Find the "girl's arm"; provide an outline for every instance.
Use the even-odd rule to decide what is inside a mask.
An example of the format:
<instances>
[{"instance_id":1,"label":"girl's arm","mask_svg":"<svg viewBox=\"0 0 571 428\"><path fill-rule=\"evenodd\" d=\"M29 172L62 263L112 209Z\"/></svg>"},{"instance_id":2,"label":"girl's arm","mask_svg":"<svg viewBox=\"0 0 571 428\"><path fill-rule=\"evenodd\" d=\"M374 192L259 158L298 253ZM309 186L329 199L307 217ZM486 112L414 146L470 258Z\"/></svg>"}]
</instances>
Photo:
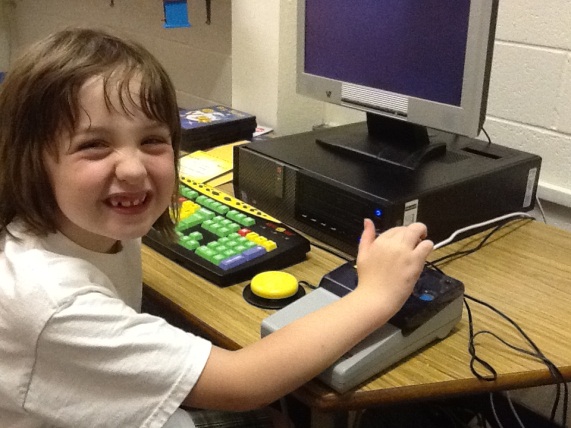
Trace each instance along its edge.
<instances>
[{"instance_id":1,"label":"girl's arm","mask_svg":"<svg viewBox=\"0 0 571 428\"><path fill-rule=\"evenodd\" d=\"M312 379L332 364L347 351L384 324L399 310L411 293L415 283L432 248L432 242L425 240L427 227L418 223L405 227L390 229L376 238L374 226L370 220L365 220L357 261L359 283L355 290L337 301L285 326L251 345L236 351L230 351L214 347L199 380L186 399L185 404L200 408L235 410L246 410L263 406L276 400Z\"/></svg>"}]
</instances>

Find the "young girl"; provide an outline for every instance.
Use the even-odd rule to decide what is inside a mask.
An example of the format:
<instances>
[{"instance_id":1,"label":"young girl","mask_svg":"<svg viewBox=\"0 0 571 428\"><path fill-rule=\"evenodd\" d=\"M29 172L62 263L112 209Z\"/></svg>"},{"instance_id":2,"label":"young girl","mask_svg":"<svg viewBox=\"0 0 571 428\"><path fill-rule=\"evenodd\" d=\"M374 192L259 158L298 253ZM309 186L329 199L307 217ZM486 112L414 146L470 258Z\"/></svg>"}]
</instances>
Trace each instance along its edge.
<instances>
[{"instance_id":1,"label":"young girl","mask_svg":"<svg viewBox=\"0 0 571 428\"><path fill-rule=\"evenodd\" d=\"M358 256L359 286L355 291L331 305L304 318L239 351L226 351L140 311L141 293L140 239L153 225L164 234L172 236L174 224L169 212L177 212L177 162L180 134L178 110L173 85L159 63L142 47L95 30L64 30L34 45L14 65L0 88L0 369L0 419L6 427L162 427L172 422L181 404L196 408L241 411L259 408L276 400L313 378L397 312L408 296L432 247L422 224L392 229L376 238L373 223L366 219Z\"/></svg>"}]
</instances>

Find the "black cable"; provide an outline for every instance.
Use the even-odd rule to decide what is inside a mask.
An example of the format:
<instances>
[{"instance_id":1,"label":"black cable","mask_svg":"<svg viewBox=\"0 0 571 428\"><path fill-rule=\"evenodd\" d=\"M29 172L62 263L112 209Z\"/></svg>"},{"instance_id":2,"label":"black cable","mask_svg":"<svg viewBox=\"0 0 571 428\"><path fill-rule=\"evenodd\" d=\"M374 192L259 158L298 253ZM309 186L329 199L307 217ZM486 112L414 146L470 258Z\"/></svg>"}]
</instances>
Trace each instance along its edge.
<instances>
[{"instance_id":1,"label":"black cable","mask_svg":"<svg viewBox=\"0 0 571 428\"><path fill-rule=\"evenodd\" d=\"M565 380L558 368L548 359L542 354L538 354L516 346L508 342L495 333L488 330L480 330L473 336L474 340L479 334L488 334L495 338L508 347L521 353L526 354L539 360L545 364L548 368L552 377L556 382L556 395L552 409L550 419L552 423L554 420L558 405L561 399L561 385L565 390L567 387ZM564 408L566 408L567 404L568 391L565 391L563 399L564 401ZM566 415L563 415L563 420L566 421Z\"/></svg>"},{"instance_id":2,"label":"black cable","mask_svg":"<svg viewBox=\"0 0 571 428\"><path fill-rule=\"evenodd\" d=\"M489 135L485 129L485 128L482 127L482 131L485 135L487 137L488 143L488 144L492 144L492 143L491 139Z\"/></svg>"},{"instance_id":3,"label":"black cable","mask_svg":"<svg viewBox=\"0 0 571 428\"><path fill-rule=\"evenodd\" d=\"M514 220L512 217L511 219L507 219L497 225L473 248L466 250L458 251L442 257L438 259L431 261L430 264L434 266L437 264L450 259L453 260L473 253L477 251L482 248L489 239L498 231L506 225ZM530 217L520 217L527 219Z\"/></svg>"},{"instance_id":4,"label":"black cable","mask_svg":"<svg viewBox=\"0 0 571 428\"><path fill-rule=\"evenodd\" d=\"M523 330L518 324L505 314L490 304L466 294L464 294L465 300L464 302L467 308L469 321L469 351L471 356L475 357L476 361L482 363L482 360L475 356L475 347L473 343L474 339L480 332L473 334L472 317L466 299L471 300L491 310L510 323L526 341L532 347L535 352L531 352L514 347L513 349L519 350L538 359L544 363L548 369L551 375L557 382L556 397L551 411L550 420L553 423L555 419L556 413L561 396L560 387L564 387L562 414L562 426L566 427L567 419L568 393L568 387L562 374L555 364L542 353L535 343ZM496 372L491 365L484 361L484 366L488 368L494 375ZM480 379L489 380L495 380L495 377L481 377L472 370L475 375ZM494 333L488 332L510 347L514 345L510 345Z\"/></svg>"},{"instance_id":5,"label":"black cable","mask_svg":"<svg viewBox=\"0 0 571 428\"><path fill-rule=\"evenodd\" d=\"M320 285L316 285L309 283L310 282L304 280L300 280L299 282L298 280L298 285L303 286L305 286L309 288L314 290L320 287L318 286Z\"/></svg>"},{"instance_id":6,"label":"black cable","mask_svg":"<svg viewBox=\"0 0 571 428\"><path fill-rule=\"evenodd\" d=\"M469 332L468 347L468 351L470 355L470 369L474 376L480 380L493 381L497 379L497 371L489 363L482 359L477 356L476 348L474 343L475 333L474 335L473 319L472 315L471 310L467 302L466 298L464 298L464 304L467 311ZM481 374L476 370L475 365L476 362L483 366L490 374L486 375Z\"/></svg>"},{"instance_id":7,"label":"black cable","mask_svg":"<svg viewBox=\"0 0 571 428\"><path fill-rule=\"evenodd\" d=\"M518 324L509 317L491 305L483 301L468 295L464 293L464 303L467 311L469 331L469 338L468 351L471 357L470 362L470 368L473 374L479 379L489 381L494 381L497 377L497 373L493 366L486 361L477 356L474 340L479 334L489 334L510 348L536 358L544 363L548 369L552 377L556 382L556 396L551 410L550 421L553 423L555 419L558 406L561 399L561 387L563 387L562 426L567 427L567 411L569 395L567 384L563 376L555 364L548 359L539 349L535 343L523 330ZM467 301L468 299L484 306L491 310L510 323L527 342L534 352L514 346L500 337L495 333L485 330L474 333L473 319L471 309ZM499 230L511 220L507 220L499 224L486 235L474 248L456 252L426 263L427 266L440 272L444 273L437 265L449 259L455 260L455 259L475 252L482 248L485 243ZM489 374L483 374L477 371L476 364L481 365Z\"/></svg>"}]
</instances>

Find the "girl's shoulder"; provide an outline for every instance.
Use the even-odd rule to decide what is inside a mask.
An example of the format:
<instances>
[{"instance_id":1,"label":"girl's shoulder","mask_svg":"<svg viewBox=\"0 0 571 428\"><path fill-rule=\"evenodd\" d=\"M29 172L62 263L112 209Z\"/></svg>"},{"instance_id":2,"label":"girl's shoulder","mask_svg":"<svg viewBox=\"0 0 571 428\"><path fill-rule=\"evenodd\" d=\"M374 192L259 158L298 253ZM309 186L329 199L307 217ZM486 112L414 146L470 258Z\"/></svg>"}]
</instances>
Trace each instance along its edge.
<instances>
[{"instance_id":1,"label":"girl's shoulder","mask_svg":"<svg viewBox=\"0 0 571 428\"><path fill-rule=\"evenodd\" d=\"M89 290L97 291L112 295L113 287L109 279L90 262L82 257L74 255L72 251L56 251L50 244L54 236L39 236L28 232L19 225L11 225L0 241L0 275L6 283L10 283L12 289L17 290L17 296L27 296L30 300L34 295L39 296L51 306L58 306L75 294L84 293Z\"/></svg>"}]
</instances>

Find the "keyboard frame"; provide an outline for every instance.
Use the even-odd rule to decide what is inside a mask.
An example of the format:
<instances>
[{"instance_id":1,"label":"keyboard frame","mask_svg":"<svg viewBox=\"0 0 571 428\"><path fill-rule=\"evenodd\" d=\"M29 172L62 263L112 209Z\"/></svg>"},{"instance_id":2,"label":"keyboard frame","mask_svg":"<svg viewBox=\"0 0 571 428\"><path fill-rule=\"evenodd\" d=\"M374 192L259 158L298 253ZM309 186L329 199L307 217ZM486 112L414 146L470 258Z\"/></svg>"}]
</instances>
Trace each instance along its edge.
<instances>
[{"instance_id":1,"label":"keyboard frame","mask_svg":"<svg viewBox=\"0 0 571 428\"><path fill-rule=\"evenodd\" d=\"M216 199L237 210L266 223L269 229L283 228L292 234L288 239L296 239L300 248L295 251L280 251L280 246L276 249L241 265L225 270L217 266L197 255L192 251L180 245L176 242L171 242L166 239L155 229L151 229L142 239L143 243L181 266L215 284L220 287L226 287L252 278L255 274L265 271L282 269L305 260L310 249L309 240L274 218L224 192L182 176L181 183L203 195Z\"/></svg>"}]
</instances>

